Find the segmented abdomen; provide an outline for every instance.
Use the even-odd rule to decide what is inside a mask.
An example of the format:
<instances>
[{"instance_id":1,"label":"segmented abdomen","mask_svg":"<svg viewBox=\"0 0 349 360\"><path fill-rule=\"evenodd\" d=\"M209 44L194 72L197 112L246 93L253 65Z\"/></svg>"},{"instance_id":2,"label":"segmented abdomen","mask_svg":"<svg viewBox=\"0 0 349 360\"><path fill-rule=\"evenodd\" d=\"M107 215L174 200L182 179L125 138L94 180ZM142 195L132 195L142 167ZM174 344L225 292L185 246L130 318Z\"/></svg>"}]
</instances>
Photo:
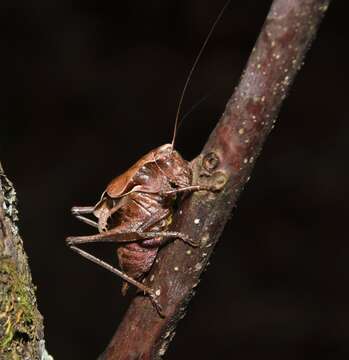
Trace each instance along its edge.
<instances>
[{"instance_id":1,"label":"segmented abdomen","mask_svg":"<svg viewBox=\"0 0 349 360\"><path fill-rule=\"evenodd\" d=\"M140 278L149 271L157 255L158 250L159 246L156 246L149 248L144 247L142 243L131 243L126 245L125 245L118 248L117 251L119 262L121 269L134 279L138 279Z\"/></svg>"},{"instance_id":2,"label":"segmented abdomen","mask_svg":"<svg viewBox=\"0 0 349 360\"><path fill-rule=\"evenodd\" d=\"M154 194L135 193L130 195L130 199L126 202L126 206L121 209L123 221L122 227L132 226L134 230L145 232L157 231L158 232L167 230L170 221L172 211L166 207L162 207L159 201L159 196ZM135 279L139 279L149 271L156 257L162 238L157 237L129 243L124 243L118 247L117 252L120 268L128 275ZM152 219L159 217L161 218L156 222L152 224ZM135 224L139 224L134 229ZM146 226L147 222L150 226Z\"/></svg>"}]
</instances>

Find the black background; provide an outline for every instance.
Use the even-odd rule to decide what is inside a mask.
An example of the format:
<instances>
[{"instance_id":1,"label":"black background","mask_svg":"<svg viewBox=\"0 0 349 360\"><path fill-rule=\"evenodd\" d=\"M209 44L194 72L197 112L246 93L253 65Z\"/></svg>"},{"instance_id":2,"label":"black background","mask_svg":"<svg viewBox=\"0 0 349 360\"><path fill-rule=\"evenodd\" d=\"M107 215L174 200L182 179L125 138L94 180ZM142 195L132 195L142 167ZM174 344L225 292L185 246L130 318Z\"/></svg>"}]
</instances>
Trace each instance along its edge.
<instances>
[{"instance_id":1,"label":"black background","mask_svg":"<svg viewBox=\"0 0 349 360\"><path fill-rule=\"evenodd\" d=\"M2 0L1 4L2 70L1 160L8 175L14 182L20 199L20 225L37 290L39 306L45 317L47 347L56 359L96 359L106 346L126 309L130 299L120 297L121 280L69 251L63 242L66 235L89 234L90 229L70 216L70 206L94 204L110 179L127 168L148 150L170 140L179 95L189 69L223 1L92 1L44 0L30 1ZM308 359L314 356L325 359L347 359L349 347L349 271L347 191L349 176L347 163L348 121L348 66L347 11L345 1L334 1L279 116L279 120L266 145L232 219L229 223L185 319L181 322L167 355L167 359ZM185 103L185 110L206 94L213 94L186 119L178 135L177 148L188 160L199 152L238 80L270 5L270 1L233 1L214 34L193 78ZM116 260L113 246L98 245L93 251L112 262Z\"/></svg>"}]
</instances>

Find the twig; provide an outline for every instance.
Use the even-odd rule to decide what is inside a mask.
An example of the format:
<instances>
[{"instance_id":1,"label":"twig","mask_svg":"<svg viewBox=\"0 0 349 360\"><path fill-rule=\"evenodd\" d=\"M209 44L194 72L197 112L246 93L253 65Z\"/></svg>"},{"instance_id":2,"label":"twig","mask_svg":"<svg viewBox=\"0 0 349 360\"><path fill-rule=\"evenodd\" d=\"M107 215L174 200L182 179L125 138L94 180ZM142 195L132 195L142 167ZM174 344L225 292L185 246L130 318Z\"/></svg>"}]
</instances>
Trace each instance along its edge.
<instances>
[{"instance_id":1,"label":"twig","mask_svg":"<svg viewBox=\"0 0 349 360\"><path fill-rule=\"evenodd\" d=\"M34 284L33 286L26 255L23 248L23 243L21 238L18 233L17 222L18 221L17 200L16 193L12 184L5 175L0 162L0 358L5 360L10 359L53 360L46 352L45 347L42 317L37 308Z\"/></svg>"},{"instance_id":2,"label":"twig","mask_svg":"<svg viewBox=\"0 0 349 360\"><path fill-rule=\"evenodd\" d=\"M156 263L146 281L159 293L159 301L163 306L166 317L161 319L147 297L137 296L132 302L123 320L101 359L114 360L158 359L164 354L170 341L174 336L177 323L184 315L189 301L193 295L201 274L207 265L209 257L236 203L239 194L248 180L252 168L266 138L273 127L280 107L297 73L302 65L304 56L314 37L320 22L329 4L329 0L275 0L271 8L241 80L216 127L210 136L202 152L193 162L196 181L200 183L213 183L224 187L215 195L205 192L196 193L184 202L175 221L175 228L202 243L199 249L190 248L181 241L177 241L167 246L162 250Z\"/></svg>"}]
</instances>

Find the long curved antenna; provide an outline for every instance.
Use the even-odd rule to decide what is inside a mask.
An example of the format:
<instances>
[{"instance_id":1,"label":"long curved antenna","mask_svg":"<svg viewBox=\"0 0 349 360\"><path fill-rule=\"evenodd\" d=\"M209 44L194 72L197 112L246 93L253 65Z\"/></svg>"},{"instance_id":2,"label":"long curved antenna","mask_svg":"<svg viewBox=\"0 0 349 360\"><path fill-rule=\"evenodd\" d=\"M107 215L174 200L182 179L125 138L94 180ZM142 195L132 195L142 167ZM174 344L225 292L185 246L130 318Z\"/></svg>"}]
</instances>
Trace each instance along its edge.
<instances>
[{"instance_id":1,"label":"long curved antenna","mask_svg":"<svg viewBox=\"0 0 349 360\"><path fill-rule=\"evenodd\" d=\"M180 118L180 120L177 125L177 133L180 128L184 120L188 117L203 103L211 96L213 95L214 91L210 91L212 92L208 93L201 98L189 108L185 114Z\"/></svg>"},{"instance_id":2,"label":"long curved antenna","mask_svg":"<svg viewBox=\"0 0 349 360\"><path fill-rule=\"evenodd\" d=\"M198 54L195 60L189 73L181 94L180 99L178 103L177 113L176 114L175 123L172 141L171 143L172 149L174 146L175 140L177 132L178 125L180 114L181 108L185 94L191 79L193 73L204 50L215 28L225 11L231 1L232 0L228 0L223 7L218 15L211 28Z\"/></svg>"},{"instance_id":3,"label":"long curved antenna","mask_svg":"<svg viewBox=\"0 0 349 360\"><path fill-rule=\"evenodd\" d=\"M210 97L217 93L219 91L228 86L228 84L227 83L224 87L222 86L217 86L212 90L208 93L207 93L203 96L189 108L183 116L182 115L177 125L177 135L180 128L185 119L191 115L196 109ZM234 80L232 83L233 83L236 81Z\"/></svg>"}]
</instances>

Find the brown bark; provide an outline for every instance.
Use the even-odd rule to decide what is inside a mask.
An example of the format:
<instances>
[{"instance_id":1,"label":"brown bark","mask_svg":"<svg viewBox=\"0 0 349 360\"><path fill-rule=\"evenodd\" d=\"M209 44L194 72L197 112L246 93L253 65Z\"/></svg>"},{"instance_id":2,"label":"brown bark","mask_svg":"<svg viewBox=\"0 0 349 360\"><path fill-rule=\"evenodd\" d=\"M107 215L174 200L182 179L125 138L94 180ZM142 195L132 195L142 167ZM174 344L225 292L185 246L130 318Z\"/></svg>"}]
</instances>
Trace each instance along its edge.
<instances>
[{"instance_id":1,"label":"brown bark","mask_svg":"<svg viewBox=\"0 0 349 360\"><path fill-rule=\"evenodd\" d=\"M0 162L0 359L21 359L48 360L53 359L46 353L45 346L43 328L43 319L37 308L35 293L35 288L32 282L30 270L28 264L27 257L24 251L22 240L18 232L17 221L18 221L17 200L16 194L13 185L5 175Z\"/></svg>"},{"instance_id":2,"label":"brown bark","mask_svg":"<svg viewBox=\"0 0 349 360\"><path fill-rule=\"evenodd\" d=\"M238 86L226 107L225 111L200 154L193 162L196 181L200 183L215 183L224 187L216 194L201 192L194 194L183 203L175 222L174 228L201 242L200 248L192 249L179 240L163 248L146 282L156 290L166 315L163 319L157 313L147 297L138 295L132 302L122 322L101 358L111 360L159 359L164 354L168 345L174 335L177 322L184 316L189 300L193 296L201 275L208 264L209 258L237 200L239 194L247 182L256 159L267 136L273 127L280 107L297 73L302 65L304 56L316 33L319 24L329 4L329 0L274 0L263 27Z\"/></svg>"}]
</instances>

